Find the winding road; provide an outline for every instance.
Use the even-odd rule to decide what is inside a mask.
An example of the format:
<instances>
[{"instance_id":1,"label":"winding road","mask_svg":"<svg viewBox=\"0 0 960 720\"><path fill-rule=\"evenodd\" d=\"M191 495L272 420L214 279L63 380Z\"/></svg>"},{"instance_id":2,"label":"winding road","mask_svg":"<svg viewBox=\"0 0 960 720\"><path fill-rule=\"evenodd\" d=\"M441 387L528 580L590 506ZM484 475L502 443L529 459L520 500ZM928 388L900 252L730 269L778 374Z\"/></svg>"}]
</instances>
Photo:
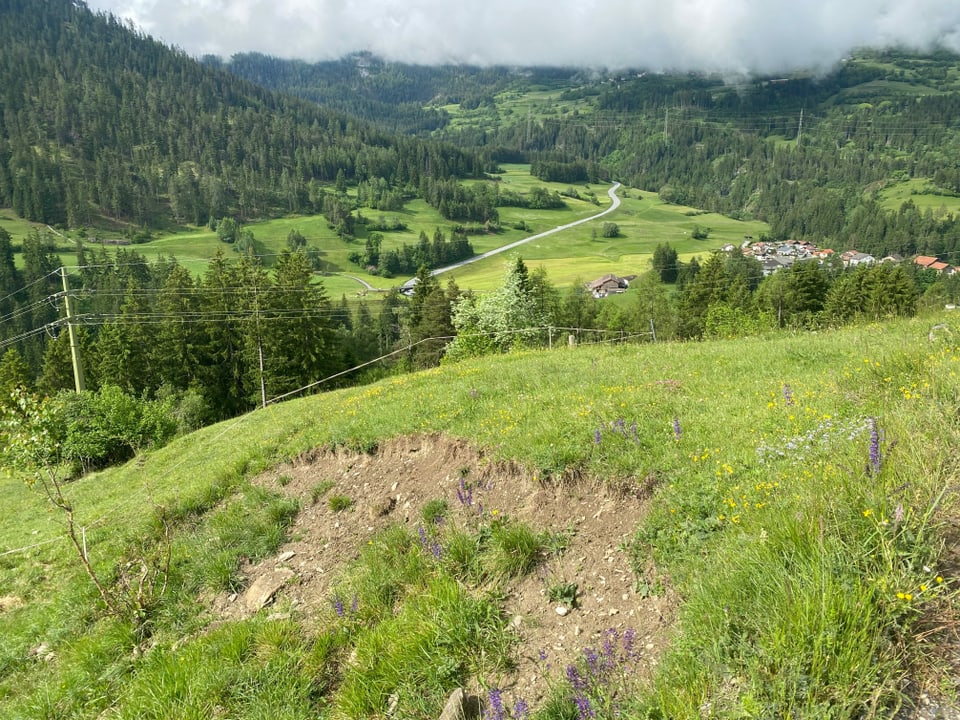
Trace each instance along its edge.
<instances>
[{"instance_id":1,"label":"winding road","mask_svg":"<svg viewBox=\"0 0 960 720\"><path fill-rule=\"evenodd\" d=\"M445 267L435 269L429 272L432 277L510 250L530 242L574 227L600 218L614 211L620 206L621 202L616 193L621 186L620 182L615 182L607 192L611 200L611 205L597 214L571 222L508 244ZM403 284L401 290L409 290L415 283L416 278L412 278Z\"/></svg>"}]
</instances>

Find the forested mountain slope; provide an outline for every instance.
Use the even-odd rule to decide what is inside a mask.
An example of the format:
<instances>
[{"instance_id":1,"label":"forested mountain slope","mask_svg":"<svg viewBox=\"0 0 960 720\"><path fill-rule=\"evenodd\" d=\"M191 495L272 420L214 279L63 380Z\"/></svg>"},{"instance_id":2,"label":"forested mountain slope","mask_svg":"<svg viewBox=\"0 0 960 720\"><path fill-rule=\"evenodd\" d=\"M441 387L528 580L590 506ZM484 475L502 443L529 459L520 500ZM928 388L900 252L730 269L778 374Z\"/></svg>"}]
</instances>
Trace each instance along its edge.
<instances>
[{"instance_id":1,"label":"forested mountain slope","mask_svg":"<svg viewBox=\"0 0 960 720\"><path fill-rule=\"evenodd\" d=\"M827 75L795 74L787 77L730 79L694 74L675 76L644 72L590 75L569 70L444 68L426 69L358 57L311 65L252 55L237 56L225 67L269 86L323 102L335 94L375 98L393 107L380 121L392 127L403 126L403 109L420 102L422 113L433 113L434 135L468 148L487 148L493 157L532 162L534 172L545 179L574 182L599 175L613 177L674 202L740 217L769 221L775 237L826 240L839 249L854 248L877 255L925 253L960 262L960 228L948 208L935 212L940 203L908 203L894 211L882 202L882 189L913 180L922 181L921 193L946 198L960 195L960 172L954 159L960 149L960 58L944 52L922 56L893 51L861 51Z\"/></svg>"},{"instance_id":2,"label":"forested mountain slope","mask_svg":"<svg viewBox=\"0 0 960 720\"><path fill-rule=\"evenodd\" d=\"M332 182L341 170L347 180L383 177L415 189L426 174L439 179L481 172L480 158L473 152L397 137L299 100L287 98L196 61L130 29L113 17L91 13L83 3L60 0L11 0L0 15L0 204L31 220L77 227L93 222L99 214L140 225L156 225L170 221L200 223L232 213L242 220L276 211L317 211L322 203L319 183Z\"/></svg>"}]
</instances>

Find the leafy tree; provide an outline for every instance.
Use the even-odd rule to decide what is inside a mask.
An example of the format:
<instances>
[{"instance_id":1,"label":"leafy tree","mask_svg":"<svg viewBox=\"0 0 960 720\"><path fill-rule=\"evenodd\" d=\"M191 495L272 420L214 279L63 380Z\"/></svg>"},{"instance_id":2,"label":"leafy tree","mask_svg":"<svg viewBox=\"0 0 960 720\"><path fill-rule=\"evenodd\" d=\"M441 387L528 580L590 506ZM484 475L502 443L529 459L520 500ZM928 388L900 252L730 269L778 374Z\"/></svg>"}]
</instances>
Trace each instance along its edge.
<instances>
[{"instance_id":1,"label":"leafy tree","mask_svg":"<svg viewBox=\"0 0 960 720\"><path fill-rule=\"evenodd\" d=\"M8 468L16 468L30 488L35 489L55 508L62 513L69 538L85 571L96 587L106 607L115 615L122 615L121 605L92 567L77 531L73 506L64 493L65 478L63 474L67 464L64 453L66 434L66 416L61 398L38 398L19 388L14 391L10 403L0 404L0 464Z\"/></svg>"},{"instance_id":2,"label":"leafy tree","mask_svg":"<svg viewBox=\"0 0 960 720\"><path fill-rule=\"evenodd\" d=\"M0 358L0 405L11 401L11 395L15 389L20 388L29 390L31 385L28 367L17 350L10 347Z\"/></svg>"},{"instance_id":3,"label":"leafy tree","mask_svg":"<svg viewBox=\"0 0 960 720\"><path fill-rule=\"evenodd\" d=\"M617 238L620 234L620 230L618 224L611 222L603 222L601 229L601 235L605 238Z\"/></svg>"},{"instance_id":4,"label":"leafy tree","mask_svg":"<svg viewBox=\"0 0 960 720\"><path fill-rule=\"evenodd\" d=\"M525 273L526 267L520 262L508 263L503 284L496 290L480 297L462 296L454 307L452 322L458 336L448 347L445 357L454 360L494 352L501 352L533 343L541 333L547 319L538 309L529 287L529 279Z\"/></svg>"},{"instance_id":5,"label":"leafy tree","mask_svg":"<svg viewBox=\"0 0 960 720\"><path fill-rule=\"evenodd\" d=\"M232 244L239 238L240 226L233 218L225 217L220 220L217 226L217 235L221 242Z\"/></svg>"},{"instance_id":6,"label":"leafy tree","mask_svg":"<svg viewBox=\"0 0 960 720\"><path fill-rule=\"evenodd\" d=\"M649 332L649 324L652 319L658 341L670 340L676 337L678 320L676 304L667 288L659 279L655 271L644 274L631 283L631 293L635 294L636 300L636 324L633 328L635 332Z\"/></svg>"}]
</instances>

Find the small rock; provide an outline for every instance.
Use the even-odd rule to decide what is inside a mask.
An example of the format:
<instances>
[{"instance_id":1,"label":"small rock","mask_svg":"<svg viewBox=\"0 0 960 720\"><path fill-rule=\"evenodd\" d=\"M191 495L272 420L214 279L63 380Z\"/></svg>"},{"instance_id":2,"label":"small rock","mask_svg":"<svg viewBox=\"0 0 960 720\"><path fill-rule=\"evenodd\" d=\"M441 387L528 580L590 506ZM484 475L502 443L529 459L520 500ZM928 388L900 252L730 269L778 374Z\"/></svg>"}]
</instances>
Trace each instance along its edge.
<instances>
[{"instance_id":1,"label":"small rock","mask_svg":"<svg viewBox=\"0 0 960 720\"><path fill-rule=\"evenodd\" d=\"M282 563L288 561L296 555L296 552L292 551L287 551L283 553L278 557L278 562Z\"/></svg>"},{"instance_id":2,"label":"small rock","mask_svg":"<svg viewBox=\"0 0 960 720\"><path fill-rule=\"evenodd\" d=\"M393 510L396 504L396 499L392 497L384 498L374 502L369 508L368 513L371 519L385 516Z\"/></svg>"},{"instance_id":3,"label":"small rock","mask_svg":"<svg viewBox=\"0 0 960 720\"><path fill-rule=\"evenodd\" d=\"M629 594L625 593L621 596L621 598L623 601L627 601L629 598Z\"/></svg>"},{"instance_id":4,"label":"small rock","mask_svg":"<svg viewBox=\"0 0 960 720\"><path fill-rule=\"evenodd\" d=\"M293 571L285 568L281 568L260 576L248 589L244 594L244 603L248 610L255 612L269 604L280 589L288 580L296 575Z\"/></svg>"},{"instance_id":5,"label":"small rock","mask_svg":"<svg viewBox=\"0 0 960 720\"><path fill-rule=\"evenodd\" d=\"M230 603L232 603L236 601L238 596L237 593L232 593L229 597L228 599Z\"/></svg>"},{"instance_id":6,"label":"small rock","mask_svg":"<svg viewBox=\"0 0 960 720\"><path fill-rule=\"evenodd\" d=\"M566 607L561 605L556 607L555 610L556 614L562 617L567 615L569 613L569 609Z\"/></svg>"},{"instance_id":7,"label":"small rock","mask_svg":"<svg viewBox=\"0 0 960 720\"><path fill-rule=\"evenodd\" d=\"M575 626L574 631L574 635L577 636L581 635L582 631L581 627L579 626Z\"/></svg>"},{"instance_id":8,"label":"small rock","mask_svg":"<svg viewBox=\"0 0 960 720\"><path fill-rule=\"evenodd\" d=\"M397 482L394 482L391 486L391 492L395 492L397 489L399 484L398 480Z\"/></svg>"},{"instance_id":9,"label":"small rock","mask_svg":"<svg viewBox=\"0 0 960 720\"><path fill-rule=\"evenodd\" d=\"M396 711L399 703L399 695L396 693L394 693L389 696L388 700L388 704L386 713L388 717L393 715Z\"/></svg>"},{"instance_id":10,"label":"small rock","mask_svg":"<svg viewBox=\"0 0 960 720\"><path fill-rule=\"evenodd\" d=\"M519 614L512 617L511 623L514 628L520 628L523 622L523 617Z\"/></svg>"},{"instance_id":11,"label":"small rock","mask_svg":"<svg viewBox=\"0 0 960 720\"><path fill-rule=\"evenodd\" d=\"M466 695L462 688L457 688L451 694L448 699L440 716L439 720L468 720L480 717L480 705L479 698Z\"/></svg>"},{"instance_id":12,"label":"small rock","mask_svg":"<svg viewBox=\"0 0 960 720\"><path fill-rule=\"evenodd\" d=\"M610 616L614 616L618 614L619 614L619 610L615 608L611 608L608 612L609 617Z\"/></svg>"}]
</instances>

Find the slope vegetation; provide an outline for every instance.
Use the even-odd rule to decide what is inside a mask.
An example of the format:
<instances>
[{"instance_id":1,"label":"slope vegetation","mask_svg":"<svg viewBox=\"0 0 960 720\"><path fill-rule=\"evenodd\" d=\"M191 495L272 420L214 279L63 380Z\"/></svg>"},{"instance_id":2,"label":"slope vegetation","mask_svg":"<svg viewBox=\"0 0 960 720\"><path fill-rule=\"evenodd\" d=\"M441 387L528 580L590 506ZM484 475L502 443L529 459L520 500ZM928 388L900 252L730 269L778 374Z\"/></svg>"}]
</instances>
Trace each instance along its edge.
<instances>
[{"instance_id":1,"label":"slope vegetation","mask_svg":"<svg viewBox=\"0 0 960 720\"><path fill-rule=\"evenodd\" d=\"M93 566L118 594L136 592L138 579L166 567L133 614L106 614L62 534L62 519L13 478L0 485L5 512L0 524L0 711L6 717L437 717L449 692L462 685L502 717L722 717L890 717L926 694L930 703L945 702L955 677L947 661L956 577L955 498L960 401L960 326L953 318L926 318L809 335L710 343L573 348L484 358L278 405L205 429L123 467L82 478L67 487ZM249 590L268 574L275 586L258 601Z\"/></svg>"}]
</instances>

